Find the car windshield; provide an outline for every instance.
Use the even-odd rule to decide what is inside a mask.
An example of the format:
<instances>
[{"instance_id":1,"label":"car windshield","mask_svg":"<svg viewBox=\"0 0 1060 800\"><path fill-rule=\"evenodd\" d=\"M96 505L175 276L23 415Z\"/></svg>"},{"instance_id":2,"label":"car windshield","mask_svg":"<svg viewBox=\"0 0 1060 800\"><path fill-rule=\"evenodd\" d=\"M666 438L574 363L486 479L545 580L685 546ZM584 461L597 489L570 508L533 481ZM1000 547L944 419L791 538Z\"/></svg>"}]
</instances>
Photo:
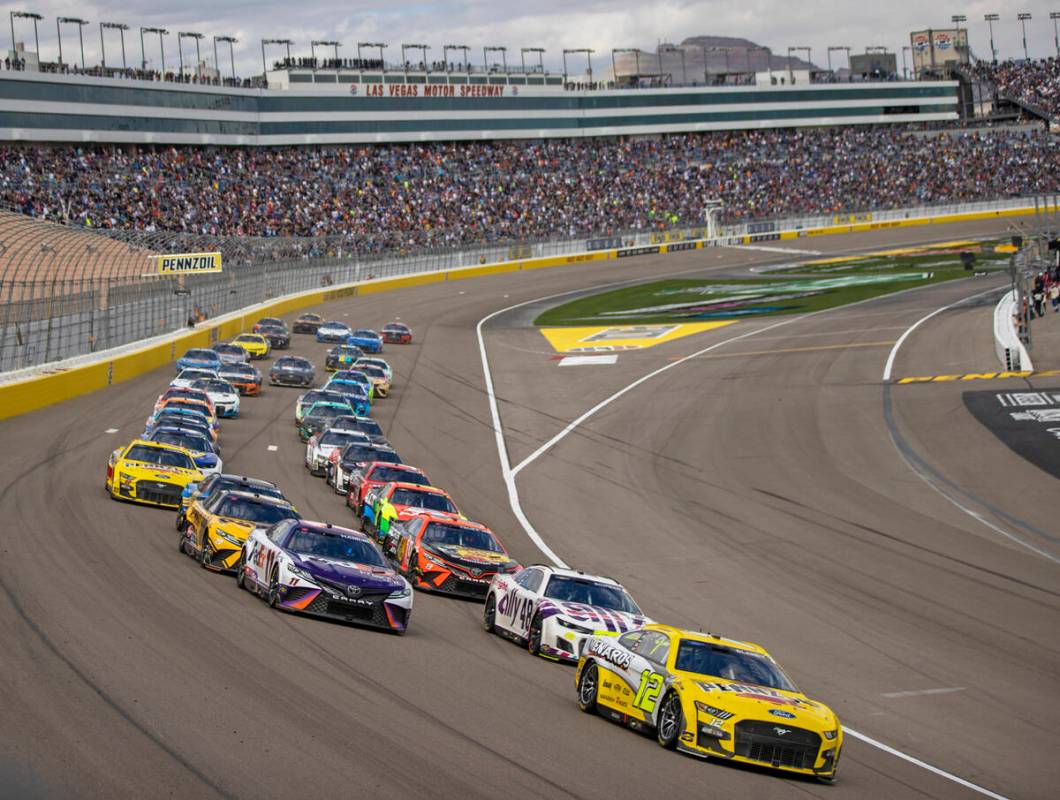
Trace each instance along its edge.
<instances>
[{"instance_id":1,"label":"car windshield","mask_svg":"<svg viewBox=\"0 0 1060 800\"><path fill-rule=\"evenodd\" d=\"M260 343L260 339L256 335L250 334L241 334L234 339L234 341L239 342Z\"/></svg>"},{"instance_id":2,"label":"car windshield","mask_svg":"<svg viewBox=\"0 0 1060 800\"><path fill-rule=\"evenodd\" d=\"M448 513L456 513L457 509L447 496L437 493L405 488L395 488L390 501L395 505L409 506Z\"/></svg>"},{"instance_id":3,"label":"car windshield","mask_svg":"<svg viewBox=\"0 0 1060 800\"><path fill-rule=\"evenodd\" d=\"M348 407L338 407L331 405L320 406L320 404L315 404L305 419L307 423L314 423L332 420L348 412Z\"/></svg>"},{"instance_id":4,"label":"car windshield","mask_svg":"<svg viewBox=\"0 0 1060 800\"><path fill-rule=\"evenodd\" d=\"M277 487L265 484L248 483L244 481L232 479L220 479L211 487L213 492L218 492L228 490L234 490L243 491L284 500L284 494Z\"/></svg>"},{"instance_id":5,"label":"car windshield","mask_svg":"<svg viewBox=\"0 0 1060 800\"><path fill-rule=\"evenodd\" d=\"M422 485L429 485L427 476L420 473L409 470L383 466L376 466L368 476L368 480L381 482L386 482L397 481L407 483Z\"/></svg>"},{"instance_id":6,"label":"car windshield","mask_svg":"<svg viewBox=\"0 0 1060 800\"><path fill-rule=\"evenodd\" d=\"M321 437L318 443L319 445L342 446L354 441L365 441L366 435L360 432L338 431L326 431Z\"/></svg>"},{"instance_id":7,"label":"car windshield","mask_svg":"<svg viewBox=\"0 0 1060 800\"><path fill-rule=\"evenodd\" d=\"M629 595L620 587L595 581L565 576L554 575L550 579L545 591L545 596L556 600L600 607L639 615L640 610Z\"/></svg>"},{"instance_id":8,"label":"car windshield","mask_svg":"<svg viewBox=\"0 0 1060 800\"><path fill-rule=\"evenodd\" d=\"M268 526L285 519L296 519L297 515L290 507L230 495L223 498L214 511L218 516L225 517L253 522L263 526Z\"/></svg>"},{"instance_id":9,"label":"car windshield","mask_svg":"<svg viewBox=\"0 0 1060 800\"><path fill-rule=\"evenodd\" d=\"M786 691L798 690L771 659L761 654L690 639L684 639L680 641L674 669Z\"/></svg>"},{"instance_id":10,"label":"car windshield","mask_svg":"<svg viewBox=\"0 0 1060 800\"><path fill-rule=\"evenodd\" d=\"M501 553L505 552L502 547L492 534L487 530L460 525L435 522L430 522L422 537L422 543L430 544L456 545L462 547Z\"/></svg>"},{"instance_id":11,"label":"car windshield","mask_svg":"<svg viewBox=\"0 0 1060 800\"><path fill-rule=\"evenodd\" d=\"M281 367L306 368L310 368L311 364L304 359L293 357L282 357L275 362L274 366Z\"/></svg>"},{"instance_id":12,"label":"car windshield","mask_svg":"<svg viewBox=\"0 0 1060 800\"><path fill-rule=\"evenodd\" d=\"M363 538L338 533L324 532L299 527L291 535L286 549L302 555L314 556L385 568L385 562L376 547Z\"/></svg>"},{"instance_id":13,"label":"car windshield","mask_svg":"<svg viewBox=\"0 0 1060 800\"><path fill-rule=\"evenodd\" d=\"M214 373L210 371L198 369L185 369L180 372L178 377L180 379L193 381L202 378L209 377L213 377Z\"/></svg>"},{"instance_id":14,"label":"car windshield","mask_svg":"<svg viewBox=\"0 0 1060 800\"><path fill-rule=\"evenodd\" d=\"M200 389L204 391L225 394L230 394L234 392L233 387L227 382L220 380L197 380L191 388Z\"/></svg>"},{"instance_id":15,"label":"car windshield","mask_svg":"<svg viewBox=\"0 0 1060 800\"><path fill-rule=\"evenodd\" d=\"M400 324L392 323L385 326L384 330L396 332L405 332L408 330L407 326Z\"/></svg>"},{"instance_id":16,"label":"car windshield","mask_svg":"<svg viewBox=\"0 0 1060 800\"><path fill-rule=\"evenodd\" d=\"M134 461L165 467L181 468L191 470L195 469L194 463L187 454L165 448L142 445L133 445L124 456L125 460Z\"/></svg>"},{"instance_id":17,"label":"car windshield","mask_svg":"<svg viewBox=\"0 0 1060 800\"><path fill-rule=\"evenodd\" d=\"M167 407L159 412L156 417L155 422L160 424L165 423L169 424L174 427L193 427L205 431L209 429L209 424L201 415L190 412L172 410Z\"/></svg>"},{"instance_id":18,"label":"car windshield","mask_svg":"<svg viewBox=\"0 0 1060 800\"><path fill-rule=\"evenodd\" d=\"M255 377L255 372L253 367L247 366L233 366L222 370L219 374L221 378L225 378L230 376L238 378L250 378Z\"/></svg>"},{"instance_id":19,"label":"car windshield","mask_svg":"<svg viewBox=\"0 0 1060 800\"><path fill-rule=\"evenodd\" d=\"M193 349L188 351L184 355L184 359L190 359L212 361L216 361L217 355L213 350L199 349Z\"/></svg>"},{"instance_id":20,"label":"car windshield","mask_svg":"<svg viewBox=\"0 0 1060 800\"><path fill-rule=\"evenodd\" d=\"M353 335L359 338L364 338L373 339L377 337L377 333L375 331L367 329L358 329L353 332Z\"/></svg>"},{"instance_id":21,"label":"car windshield","mask_svg":"<svg viewBox=\"0 0 1060 800\"><path fill-rule=\"evenodd\" d=\"M206 412L207 407L203 404L189 400L182 399L168 400L164 408L167 411L174 412L176 411L199 415L203 417L204 421L207 419Z\"/></svg>"},{"instance_id":22,"label":"car windshield","mask_svg":"<svg viewBox=\"0 0 1060 800\"><path fill-rule=\"evenodd\" d=\"M328 387L328 391L341 395L344 399L351 398L355 398L359 400L367 400L367 393L362 385L350 382L339 382L337 383L329 383Z\"/></svg>"},{"instance_id":23,"label":"car windshield","mask_svg":"<svg viewBox=\"0 0 1060 800\"><path fill-rule=\"evenodd\" d=\"M166 431L159 431L151 436L151 440L161 443L170 444L188 449L189 450L203 452L212 452L212 447L205 437Z\"/></svg>"},{"instance_id":24,"label":"car windshield","mask_svg":"<svg viewBox=\"0 0 1060 800\"><path fill-rule=\"evenodd\" d=\"M374 420L365 418L359 419L349 425L350 428L362 431L371 436L382 436L383 432L379 424Z\"/></svg>"},{"instance_id":25,"label":"car windshield","mask_svg":"<svg viewBox=\"0 0 1060 800\"><path fill-rule=\"evenodd\" d=\"M344 323L336 321L329 321L324 323L323 323L322 327L343 329L345 330L349 330L349 326Z\"/></svg>"},{"instance_id":26,"label":"car windshield","mask_svg":"<svg viewBox=\"0 0 1060 800\"><path fill-rule=\"evenodd\" d=\"M242 349L235 345L227 344L218 344L213 347L213 350L217 353L240 354L242 353Z\"/></svg>"}]
</instances>

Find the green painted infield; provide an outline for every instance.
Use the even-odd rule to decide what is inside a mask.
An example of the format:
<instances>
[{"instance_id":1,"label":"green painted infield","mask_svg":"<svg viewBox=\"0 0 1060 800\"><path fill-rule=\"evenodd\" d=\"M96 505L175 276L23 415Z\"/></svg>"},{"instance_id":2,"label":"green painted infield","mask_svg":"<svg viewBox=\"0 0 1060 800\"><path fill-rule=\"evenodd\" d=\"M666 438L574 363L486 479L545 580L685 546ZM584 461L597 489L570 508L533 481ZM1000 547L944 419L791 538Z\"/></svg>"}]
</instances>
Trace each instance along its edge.
<instances>
[{"instance_id":1,"label":"green painted infield","mask_svg":"<svg viewBox=\"0 0 1060 800\"><path fill-rule=\"evenodd\" d=\"M596 324L629 324L687 322L749 318L814 312L920 286L971 276L975 272L995 272L1007 268L1008 256L994 252L995 242L961 243L926 248L871 254L864 257L810 261L760 273L761 278L701 280L672 279L650 282L576 299L543 312L534 322L541 326L580 326ZM960 252L972 251L976 258L972 270L965 269Z\"/></svg>"}]
</instances>

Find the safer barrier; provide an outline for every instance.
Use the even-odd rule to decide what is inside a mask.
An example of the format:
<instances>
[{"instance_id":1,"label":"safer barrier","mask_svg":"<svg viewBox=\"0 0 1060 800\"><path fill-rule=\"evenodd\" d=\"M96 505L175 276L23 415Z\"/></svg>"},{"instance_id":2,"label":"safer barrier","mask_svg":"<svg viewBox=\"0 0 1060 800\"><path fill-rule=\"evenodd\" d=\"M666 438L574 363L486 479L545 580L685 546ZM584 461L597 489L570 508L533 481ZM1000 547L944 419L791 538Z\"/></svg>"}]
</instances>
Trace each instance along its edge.
<instances>
[{"instance_id":1,"label":"safer barrier","mask_svg":"<svg viewBox=\"0 0 1060 800\"><path fill-rule=\"evenodd\" d=\"M1019 338L1015 325L1015 320L1017 305L1017 291L1013 289L1002 297L995 307L993 323L994 331L995 351L1003 369L1007 371L1033 371L1034 368L1026 347Z\"/></svg>"},{"instance_id":2,"label":"safer barrier","mask_svg":"<svg viewBox=\"0 0 1060 800\"><path fill-rule=\"evenodd\" d=\"M473 266L445 271L366 281L298 293L279 300L260 304L226 315L132 351L113 354L100 353L97 361L67 368L55 364L49 372L0 385L0 419L20 415L87 394L130 379L173 362L187 349L210 346L219 341L229 339L247 330L262 316L278 316L346 297L368 295L451 280L460 280L522 270L552 267L615 258L615 250Z\"/></svg>"}]
</instances>

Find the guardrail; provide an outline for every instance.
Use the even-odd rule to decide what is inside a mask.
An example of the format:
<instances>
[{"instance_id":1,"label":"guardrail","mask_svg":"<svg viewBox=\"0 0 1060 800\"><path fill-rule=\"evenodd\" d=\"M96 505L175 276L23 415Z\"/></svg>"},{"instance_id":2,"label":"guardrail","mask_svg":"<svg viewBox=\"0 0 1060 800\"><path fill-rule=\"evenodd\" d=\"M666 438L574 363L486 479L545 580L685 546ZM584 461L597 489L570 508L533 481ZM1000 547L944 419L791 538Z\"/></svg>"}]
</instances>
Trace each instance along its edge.
<instances>
[{"instance_id":1,"label":"guardrail","mask_svg":"<svg viewBox=\"0 0 1060 800\"><path fill-rule=\"evenodd\" d=\"M993 323L995 352L1003 369L1010 372L1033 371L1034 367L1025 345L1019 338L1015 323L1017 304L1017 291L1013 289L1002 297L994 308Z\"/></svg>"}]
</instances>

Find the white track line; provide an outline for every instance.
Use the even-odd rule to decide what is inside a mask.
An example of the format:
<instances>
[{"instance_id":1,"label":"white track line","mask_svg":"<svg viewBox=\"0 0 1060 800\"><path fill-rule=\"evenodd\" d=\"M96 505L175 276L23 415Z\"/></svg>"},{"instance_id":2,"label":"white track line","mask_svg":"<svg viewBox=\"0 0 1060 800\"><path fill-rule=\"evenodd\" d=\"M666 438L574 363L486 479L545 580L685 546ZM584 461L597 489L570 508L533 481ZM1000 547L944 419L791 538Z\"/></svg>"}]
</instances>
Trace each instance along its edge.
<instances>
[{"instance_id":1,"label":"white track line","mask_svg":"<svg viewBox=\"0 0 1060 800\"><path fill-rule=\"evenodd\" d=\"M895 360L899 350L907 338L921 325L938 314L969 300L997 291L1000 287L995 288L966 297L944 306L933 311L918 320L903 333L895 343L886 361L882 376L884 382L890 381Z\"/></svg>"},{"instance_id":2,"label":"white track line","mask_svg":"<svg viewBox=\"0 0 1060 800\"><path fill-rule=\"evenodd\" d=\"M509 458L492 377L482 332L484 324L495 317L520 307L574 293L569 291L532 299L497 310L480 319L476 326L476 334L502 476L506 486L512 511L527 535L544 555L558 567L568 568L567 564L551 549L527 518L522 508L515 480L516 473L545 452L598 410L653 377L716 348L790 323L833 310L828 309L788 318L778 323L728 339L684 357L644 376L590 409L525 459L513 471ZM854 730L844 727L845 734L944 778L995 800L1010 800L1005 797L893 748ZM903 339L922 322L951 306L945 306L919 321L903 335ZM878 299L874 297L836 308L845 309ZM925 287L914 287L882 297L892 297ZM949 305L953 305L995 290L989 290ZM892 362L900 339L888 360Z\"/></svg>"},{"instance_id":3,"label":"white track line","mask_svg":"<svg viewBox=\"0 0 1060 800\"><path fill-rule=\"evenodd\" d=\"M1009 798L952 774L914 757L893 748L872 738L844 726L843 730L844 734L864 742L898 758L906 761L944 778L995 800L1009 800Z\"/></svg>"}]
</instances>

